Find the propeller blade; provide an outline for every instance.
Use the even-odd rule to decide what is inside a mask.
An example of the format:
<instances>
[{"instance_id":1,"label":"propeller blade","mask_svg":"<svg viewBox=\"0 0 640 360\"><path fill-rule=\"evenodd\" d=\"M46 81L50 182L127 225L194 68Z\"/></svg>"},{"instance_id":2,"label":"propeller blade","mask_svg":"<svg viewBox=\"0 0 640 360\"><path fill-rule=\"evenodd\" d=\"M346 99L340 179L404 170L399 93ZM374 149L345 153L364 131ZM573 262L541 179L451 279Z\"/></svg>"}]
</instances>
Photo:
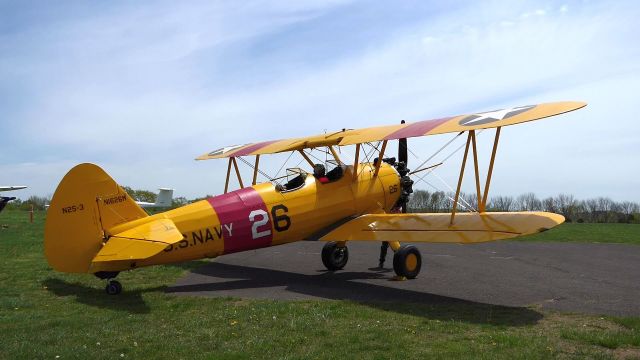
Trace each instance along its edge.
<instances>
[{"instance_id":1,"label":"propeller blade","mask_svg":"<svg viewBox=\"0 0 640 360\"><path fill-rule=\"evenodd\" d=\"M398 161L400 162L404 162L406 166L408 163L408 158L407 139L402 137L399 141L398 146L399 144L398 151ZM403 124L406 122L402 119L401 124Z\"/></svg>"},{"instance_id":2,"label":"propeller blade","mask_svg":"<svg viewBox=\"0 0 640 360\"><path fill-rule=\"evenodd\" d=\"M408 164L408 154L407 139L405 138L400 138L398 144L398 161L404 163L405 169ZM401 213L407 213L407 205L405 201L401 206ZM401 124L405 124L405 120L401 120Z\"/></svg>"}]
</instances>

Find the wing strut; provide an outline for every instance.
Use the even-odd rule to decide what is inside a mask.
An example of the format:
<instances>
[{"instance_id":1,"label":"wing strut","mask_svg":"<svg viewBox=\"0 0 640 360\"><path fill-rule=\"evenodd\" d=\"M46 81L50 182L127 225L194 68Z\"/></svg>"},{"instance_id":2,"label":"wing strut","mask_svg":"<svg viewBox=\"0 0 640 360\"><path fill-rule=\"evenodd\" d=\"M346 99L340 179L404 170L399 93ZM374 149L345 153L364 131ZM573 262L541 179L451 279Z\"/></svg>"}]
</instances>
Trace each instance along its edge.
<instances>
[{"instance_id":1,"label":"wing strut","mask_svg":"<svg viewBox=\"0 0 640 360\"><path fill-rule=\"evenodd\" d=\"M451 226L453 224L456 211L462 183L463 178L465 169L468 152L471 138L471 133L469 133L466 143L465 150L463 157L457 188L454 199L454 202L451 215L450 222Z\"/></svg>"},{"instance_id":2,"label":"wing strut","mask_svg":"<svg viewBox=\"0 0 640 360\"><path fill-rule=\"evenodd\" d=\"M230 176L231 169L232 163L232 158L229 158L228 163L228 169L227 169L225 185L224 191L225 195L228 191Z\"/></svg>"},{"instance_id":3,"label":"wing strut","mask_svg":"<svg viewBox=\"0 0 640 360\"><path fill-rule=\"evenodd\" d=\"M492 152L488 173L483 196L480 208L480 212L485 212L487 199L494 163L496 153L499 139L501 130L501 127L497 127Z\"/></svg>"},{"instance_id":4,"label":"wing strut","mask_svg":"<svg viewBox=\"0 0 640 360\"><path fill-rule=\"evenodd\" d=\"M312 168L316 165L313 162L307 155L302 148L299 152L302 156Z\"/></svg>"},{"instance_id":5,"label":"wing strut","mask_svg":"<svg viewBox=\"0 0 640 360\"><path fill-rule=\"evenodd\" d=\"M257 181L257 177L259 169L259 162L260 156L258 153L256 156L254 170L253 176L252 185L256 185Z\"/></svg>"},{"instance_id":6,"label":"wing strut","mask_svg":"<svg viewBox=\"0 0 640 360\"><path fill-rule=\"evenodd\" d=\"M476 140L476 134L475 130L468 131L468 134L461 166L460 173L454 200L450 221L450 225L453 225L456 212L467 159L470 145L471 144L473 154L476 191L478 202L478 213L485 213L492 174L500 135L501 127L497 127L488 171L484 190L484 194L481 193L480 178L478 163L478 154Z\"/></svg>"},{"instance_id":7,"label":"wing strut","mask_svg":"<svg viewBox=\"0 0 640 360\"><path fill-rule=\"evenodd\" d=\"M476 186L477 204L481 204L483 199L482 195L480 191L480 184L478 164L478 160L476 140L476 134L475 130L470 130L469 135L471 136L473 156L474 161L475 179ZM480 209L480 212L484 212L484 210Z\"/></svg>"},{"instance_id":8,"label":"wing strut","mask_svg":"<svg viewBox=\"0 0 640 360\"><path fill-rule=\"evenodd\" d=\"M229 157L229 159L226 177L224 194L228 192L231 170L232 164L234 168L236 173L240 188L244 188L244 185L242 179L237 162L235 157ZM255 180L256 175L254 173L254 182Z\"/></svg>"},{"instance_id":9,"label":"wing strut","mask_svg":"<svg viewBox=\"0 0 640 360\"><path fill-rule=\"evenodd\" d=\"M377 177L380 168L382 163L382 159L384 155L385 150L387 145L388 140L384 140L381 147L378 158L375 165L375 171L373 175L373 177Z\"/></svg>"},{"instance_id":10,"label":"wing strut","mask_svg":"<svg viewBox=\"0 0 640 360\"><path fill-rule=\"evenodd\" d=\"M358 171L357 173L359 163L359 159L360 151L361 144L356 144L355 155L355 159L353 169L354 169L353 174L353 179L354 181L357 179Z\"/></svg>"},{"instance_id":11,"label":"wing strut","mask_svg":"<svg viewBox=\"0 0 640 360\"><path fill-rule=\"evenodd\" d=\"M339 156L333 147L334 146L328 146L328 147L334 158L338 164L343 164L343 163L339 157Z\"/></svg>"},{"instance_id":12,"label":"wing strut","mask_svg":"<svg viewBox=\"0 0 640 360\"><path fill-rule=\"evenodd\" d=\"M239 184L241 189L244 188L243 182L239 170L236 159L235 157L232 157L233 163L237 177Z\"/></svg>"}]
</instances>

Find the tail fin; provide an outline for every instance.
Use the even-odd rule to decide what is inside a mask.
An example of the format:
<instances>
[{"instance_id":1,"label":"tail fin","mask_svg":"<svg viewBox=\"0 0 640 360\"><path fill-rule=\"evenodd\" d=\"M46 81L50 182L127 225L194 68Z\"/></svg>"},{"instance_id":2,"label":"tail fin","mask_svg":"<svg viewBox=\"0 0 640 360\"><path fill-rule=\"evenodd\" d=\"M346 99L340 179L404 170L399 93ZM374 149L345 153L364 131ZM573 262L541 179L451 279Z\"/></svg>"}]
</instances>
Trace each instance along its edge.
<instances>
[{"instance_id":1,"label":"tail fin","mask_svg":"<svg viewBox=\"0 0 640 360\"><path fill-rule=\"evenodd\" d=\"M155 204L156 207L169 207L172 205L173 189L164 188L160 188L159 191Z\"/></svg>"},{"instance_id":2,"label":"tail fin","mask_svg":"<svg viewBox=\"0 0 640 360\"><path fill-rule=\"evenodd\" d=\"M66 272L84 273L89 271L93 259L103 246L103 242L109 229L120 224L149 216L122 188L108 175L99 167L93 164L85 163L76 166L67 173L58 186L51 201L45 226L45 254L50 265L56 270Z\"/></svg>"}]
</instances>

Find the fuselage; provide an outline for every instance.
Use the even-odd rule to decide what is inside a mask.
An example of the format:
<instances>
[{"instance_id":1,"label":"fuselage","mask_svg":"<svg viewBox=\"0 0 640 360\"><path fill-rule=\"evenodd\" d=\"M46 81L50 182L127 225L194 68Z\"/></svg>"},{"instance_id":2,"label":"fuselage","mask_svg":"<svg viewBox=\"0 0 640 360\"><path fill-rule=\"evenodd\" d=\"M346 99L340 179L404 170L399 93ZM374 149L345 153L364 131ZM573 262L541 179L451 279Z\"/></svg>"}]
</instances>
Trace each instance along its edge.
<instances>
[{"instance_id":1,"label":"fuselage","mask_svg":"<svg viewBox=\"0 0 640 360\"><path fill-rule=\"evenodd\" d=\"M306 176L303 186L291 191L279 191L272 183L263 183L217 196L109 229L109 233L117 233L137 225L139 221L148 221L155 218L167 218L172 220L185 238L179 242L169 246L162 252L148 259L137 263L136 267L198 259L288 243L312 238L332 225L361 214L387 212L394 206L400 194L399 175L393 167L383 162L377 177L373 177L374 166L366 162L358 166L358 176L354 177L352 166L347 166L341 179L323 184L310 174Z\"/></svg>"}]
</instances>

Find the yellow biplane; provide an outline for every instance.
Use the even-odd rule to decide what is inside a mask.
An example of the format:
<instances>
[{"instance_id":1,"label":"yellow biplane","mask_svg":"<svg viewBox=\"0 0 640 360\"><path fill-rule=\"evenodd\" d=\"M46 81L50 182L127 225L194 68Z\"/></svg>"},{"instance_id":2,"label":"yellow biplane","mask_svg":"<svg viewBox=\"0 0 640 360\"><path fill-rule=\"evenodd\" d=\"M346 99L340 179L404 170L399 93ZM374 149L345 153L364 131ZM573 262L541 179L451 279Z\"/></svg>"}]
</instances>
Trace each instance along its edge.
<instances>
[{"instance_id":1,"label":"yellow biplane","mask_svg":"<svg viewBox=\"0 0 640 360\"><path fill-rule=\"evenodd\" d=\"M546 230L562 223L564 219L561 215L543 212L485 212L501 127L558 115L584 107L582 102L556 102L394 125L342 131L309 137L262 142L222 148L200 156L197 160L228 158L225 189L223 194L150 216L108 175L95 164L80 164L70 170L59 184L51 202L46 222L44 243L46 258L54 270L76 273L89 273L107 281L107 294L119 294L123 287L114 278L122 271L153 265L180 262L307 240L323 241L322 262L331 271L342 269L348 261L347 241L372 241L387 244L393 249L393 268L398 276L415 279L421 268L421 255L416 247L403 243L420 242L474 243L513 238ZM409 172L406 138L446 133L466 134L466 143L451 213L406 213L406 205L414 184L409 176L440 164L431 165ZM287 178L269 178L267 182L258 183L260 155L285 152L299 154L312 170L289 169ZM473 156L477 202L477 212L458 212L460 190L470 149ZM496 128L494 141L484 188L481 190L476 141L476 130ZM355 160L348 164L343 162L335 148L355 144ZM252 186L245 186L238 165L238 160L250 165L253 171ZM390 140L399 140L398 159L384 157ZM316 150L321 150L333 160L325 164L313 159ZM239 190L228 191L232 171L237 175ZM324 166L334 164L328 172ZM243 157L254 156L250 162Z\"/></svg>"}]
</instances>

